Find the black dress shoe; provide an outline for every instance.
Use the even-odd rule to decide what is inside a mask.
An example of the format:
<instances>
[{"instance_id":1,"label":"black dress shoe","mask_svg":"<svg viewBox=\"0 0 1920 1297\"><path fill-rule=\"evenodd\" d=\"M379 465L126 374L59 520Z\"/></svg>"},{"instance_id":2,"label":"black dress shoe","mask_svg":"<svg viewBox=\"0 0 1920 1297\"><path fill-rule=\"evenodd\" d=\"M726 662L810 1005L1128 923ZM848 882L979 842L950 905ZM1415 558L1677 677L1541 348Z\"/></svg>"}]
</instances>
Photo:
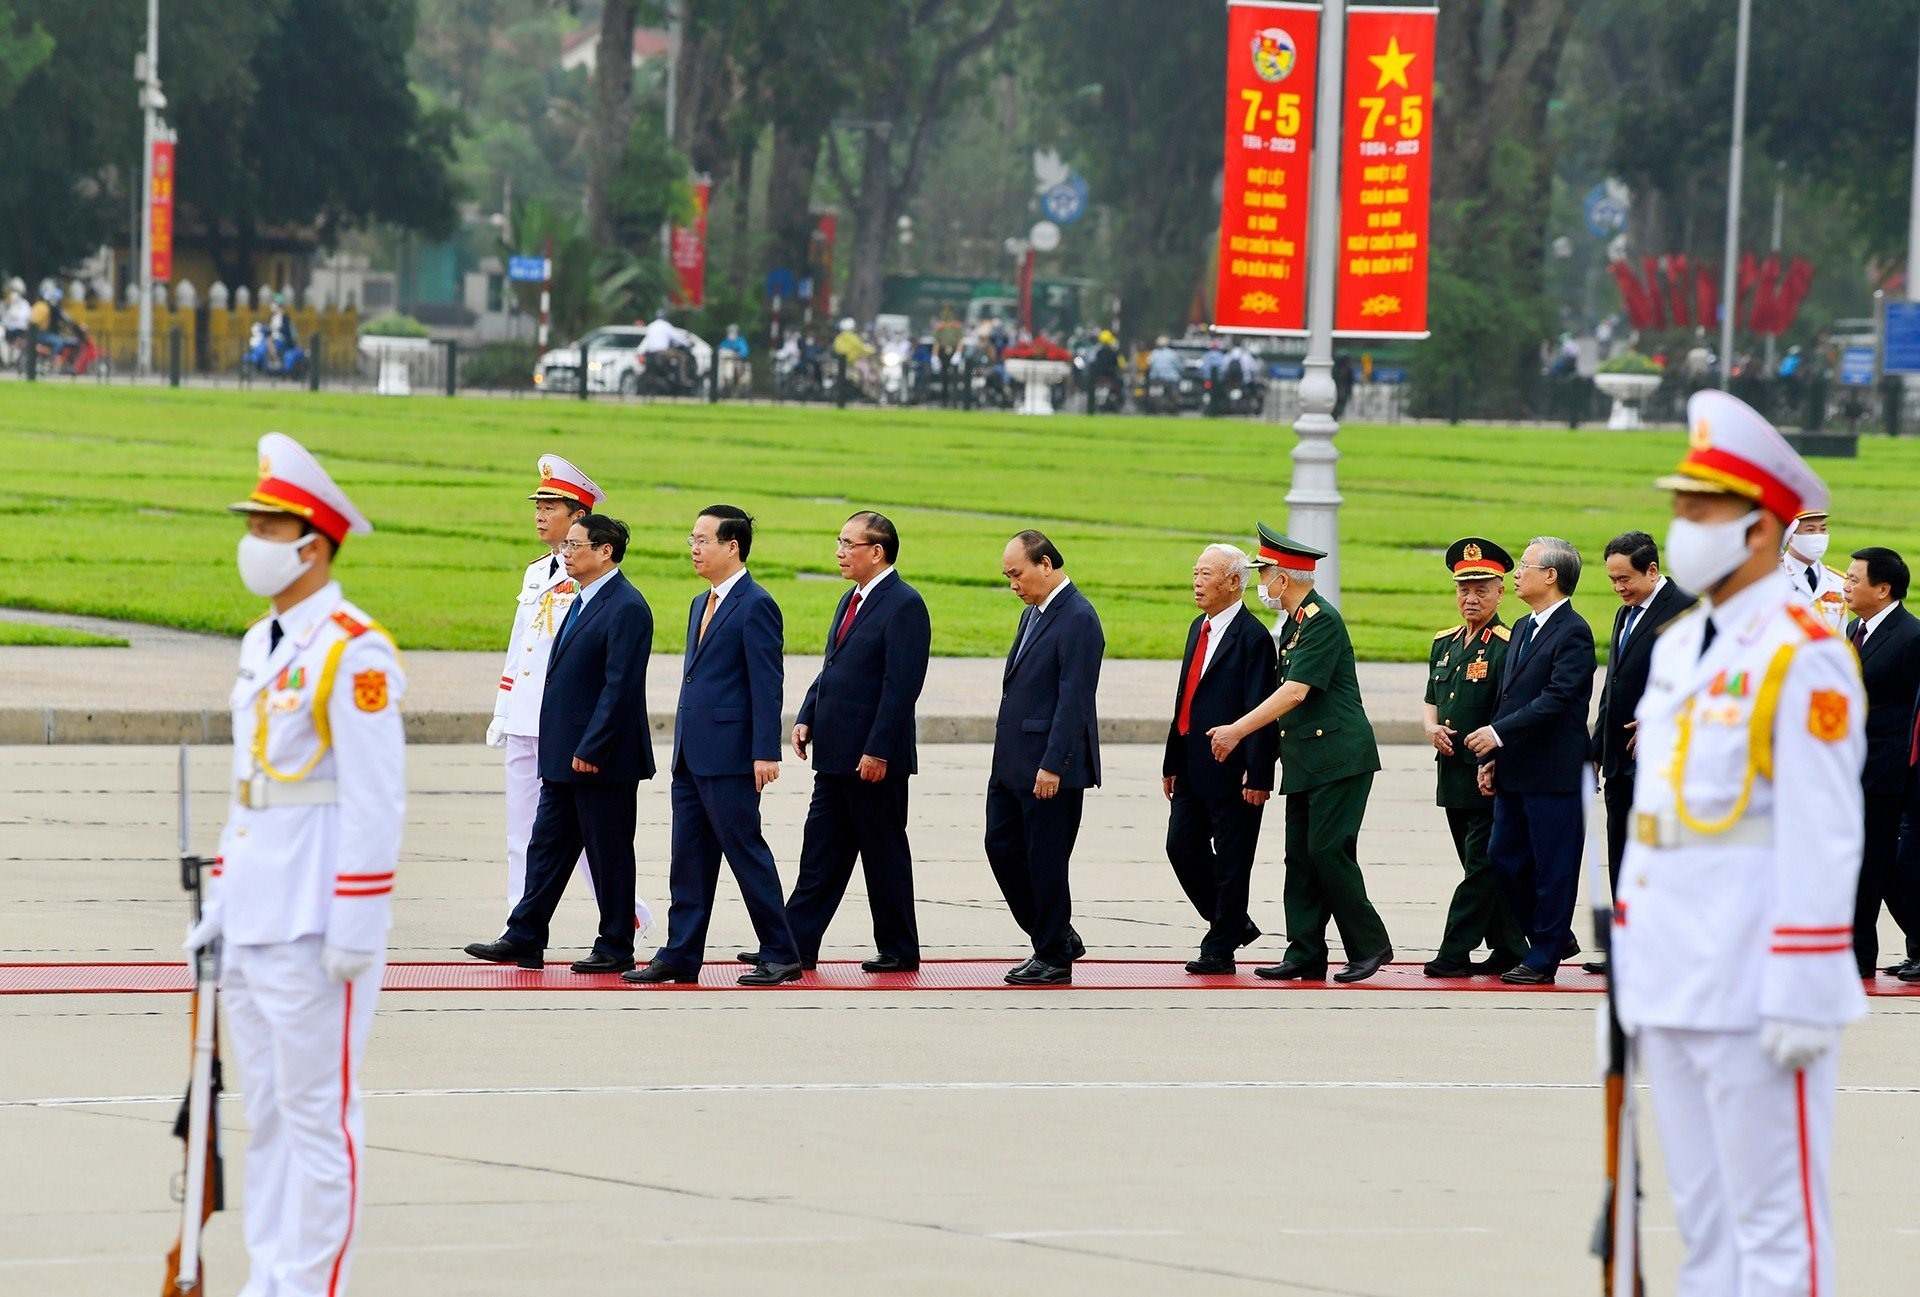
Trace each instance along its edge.
<instances>
[{"instance_id":1,"label":"black dress shoe","mask_svg":"<svg viewBox=\"0 0 1920 1297\"><path fill-rule=\"evenodd\" d=\"M485 943L471 943L464 948L465 953L475 958L495 963L512 964L524 969L538 971L544 968L543 952L527 950L502 941Z\"/></svg>"},{"instance_id":2,"label":"black dress shoe","mask_svg":"<svg viewBox=\"0 0 1920 1297\"><path fill-rule=\"evenodd\" d=\"M1912 967L1919 961L1905 960L1883 968L1881 972L1888 976L1899 977L1903 972Z\"/></svg>"},{"instance_id":3,"label":"black dress shoe","mask_svg":"<svg viewBox=\"0 0 1920 1297\"><path fill-rule=\"evenodd\" d=\"M1259 928L1249 920L1238 941L1238 946L1243 948L1256 942L1263 934Z\"/></svg>"},{"instance_id":4,"label":"black dress shoe","mask_svg":"<svg viewBox=\"0 0 1920 1297\"><path fill-rule=\"evenodd\" d=\"M1284 959L1280 964L1254 969L1256 976L1270 980L1296 980L1325 981L1327 972L1325 962L1314 964Z\"/></svg>"},{"instance_id":5,"label":"black dress shoe","mask_svg":"<svg viewBox=\"0 0 1920 1297\"><path fill-rule=\"evenodd\" d=\"M893 973L917 971L921 962L917 959L910 960L888 955L882 955L872 959L862 961L861 970L868 973Z\"/></svg>"},{"instance_id":6,"label":"black dress shoe","mask_svg":"<svg viewBox=\"0 0 1920 1297\"><path fill-rule=\"evenodd\" d=\"M758 952L741 951L735 957L738 963L756 967L764 961ZM816 967L817 959L803 959L800 964L805 971L813 971Z\"/></svg>"},{"instance_id":7,"label":"black dress shoe","mask_svg":"<svg viewBox=\"0 0 1920 1297\"><path fill-rule=\"evenodd\" d=\"M1441 958L1436 958L1423 965L1423 974L1430 978L1466 978L1474 975L1474 969L1470 964Z\"/></svg>"},{"instance_id":8,"label":"black dress shoe","mask_svg":"<svg viewBox=\"0 0 1920 1297\"><path fill-rule=\"evenodd\" d=\"M762 962L751 971L740 976L736 981L743 986L769 986L798 981L802 978L803 967L801 963L782 963Z\"/></svg>"},{"instance_id":9,"label":"black dress shoe","mask_svg":"<svg viewBox=\"0 0 1920 1297\"><path fill-rule=\"evenodd\" d=\"M700 981L697 971L689 975L655 958L645 966L626 970L619 975L622 981L635 984L661 984L665 983L696 984Z\"/></svg>"},{"instance_id":10,"label":"black dress shoe","mask_svg":"<svg viewBox=\"0 0 1920 1297\"><path fill-rule=\"evenodd\" d=\"M1920 983L1920 960L1915 960L1903 966L1896 976L1903 982Z\"/></svg>"},{"instance_id":11,"label":"black dress shoe","mask_svg":"<svg viewBox=\"0 0 1920 1297\"><path fill-rule=\"evenodd\" d=\"M1237 965L1234 959L1221 956L1202 956L1185 964L1185 971L1190 974L1199 975L1231 975L1237 973Z\"/></svg>"},{"instance_id":12,"label":"black dress shoe","mask_svg":"<svg viewBox=\"0 0 1920 1297\"><path fill-rule=\"evenodd\" d=\"M628 957L623 959L612 957L596 951L571 964L571 972L578 974L611 974L620 973L635 968L635 959Z\"/></svg>"},{"instance_id":13,"label":"black dress shoe","mask_svg":"<svg viewBox=\"0 0 1920 1297\"><path fill-rule=\"evenodd\" d=\"M1582 963L1581 968L1584 973L1596 975L1605 975L1608 971L1609 966L1607 960L1595 960Z\"/></svg>"},{"instance_id":14,"label":"black dress shoe","mask_svg":"<svg viewBox=\"0 0 1920 1297\"><path fill-rule=\"evenodd\" d=\"M1344 984L1353 983L1368 979L1378 973L1392 958L1393 952L1389 945L1371 956L1358 960L1350 960L1339 973L1334 974L1332 981Z\"/></svg>"},{"instance_id":15,"label":"black dress shoe","mask_svg":"<svg viewBox=\"0 0 1920 1297\"><path fill-rule=\"evenodd\" d=\"M1070 960L1078 960L1085 957L1087 953L1087 949L1079 934L1070 927L1069 934L1069 954Z\"/></svg>"},{"instance_id":16,"label":"black dress shoe","mask_svg":"<svg viewBox=\"0 0 1920 1297\"><path fill-rule=\"evenodd\" d=\"M1056 966L1035 958L1006 973L1004 980L1009 984L1020 986L1059 985L1072 984L1072 965Z\"/></svg>"},{"instance_id":17,"label":"black dress shoe","mask_svg":"<svg viewBox=\"0 0 1920 1297\"><path fill-rule=\"evenodd\" d=\"M1577 940L1569 935L1560 952L1559 957L1560 962L1570 961L1581 953L1582 948Z\"/></svg>"},{"instance_id":18,"label":"black dress shoe","mask_svg":"<svg viewBox=\"0 0 1920 1297\"><path fill-rule=\"evenodd\" d=\"M1538 970L1523 963L1514 967L1501 975L1501 982L1512 985L1545 985L1555 983L1556 969Z\"/></svg>"},{"instance_id":19,"label":"black dress shoe","mask_svg":"<svg viewBox=\"0 0 1920 1297\"><path fill-rule=\"evenodd\" d=\"M1501 975L1522 963L1521 957L1495 952L1484 959L1470 962L1469 967L1474 975Z\"/></svg>"}]
</instances>

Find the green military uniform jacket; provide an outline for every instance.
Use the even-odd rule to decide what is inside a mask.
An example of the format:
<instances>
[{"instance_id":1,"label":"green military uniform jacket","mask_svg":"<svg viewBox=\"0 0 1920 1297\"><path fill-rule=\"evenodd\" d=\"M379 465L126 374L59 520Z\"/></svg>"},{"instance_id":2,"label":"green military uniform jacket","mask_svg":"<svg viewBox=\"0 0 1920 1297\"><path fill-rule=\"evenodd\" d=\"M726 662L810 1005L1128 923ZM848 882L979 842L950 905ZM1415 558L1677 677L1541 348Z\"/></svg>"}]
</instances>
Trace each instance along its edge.
<instances>
[{"instance_id":1,"label":"green military uniform jacket","mask_svg":"<svg viewBox=\"0 0 1920 1297\"><path fill-rule=\"evenodd\" d=\"M1447 756L1436 751L1437 779L1436 805L1451 808L1491 808L1492 800L1481 795L1477 786L1478 759L1465 747L1464 736L1491 722L1496 704L1498 685L1511 631L1496 614L1485 628L1469 637L1464 623L1437 633L1431 648L1425 703L1435 706L1440 723L1453 731L1454 756Z\"/></svg>"},{"instance_id":2,"label":"green military uniform jacket","mask_svg":"<svg viewBox=\"0 0 1920 1297\"><path fill-rule=\"evenodd\" d=\"M1381 764L1373 730L1364 710L1356 674L1354 649L1340 614L1316 592L1311 591L1279 630L1284 637L1278 665L1278 683L1297 682L1311 687L1306 699L1279 720L1279 757L1282 768L1280 794L1301 792L1351 776L1379 771Z\"/></svg>"}]
</instances>

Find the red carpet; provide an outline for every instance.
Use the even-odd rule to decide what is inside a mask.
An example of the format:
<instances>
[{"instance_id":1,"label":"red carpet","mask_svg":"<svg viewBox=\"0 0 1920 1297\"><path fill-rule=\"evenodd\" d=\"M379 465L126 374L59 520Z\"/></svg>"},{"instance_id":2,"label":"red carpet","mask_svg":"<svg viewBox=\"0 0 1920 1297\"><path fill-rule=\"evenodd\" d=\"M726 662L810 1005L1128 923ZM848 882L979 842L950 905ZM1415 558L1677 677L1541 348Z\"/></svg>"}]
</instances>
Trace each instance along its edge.
<instances>
[{"instance_id":1,"label":"red carpet","mask_svg":"<svg viewBox=\"0 0 1920 1297\"><path fill-rule=\"evenodd\" d=\"M799 982L764 990L814 992L995 991L1026 994L1068 991L1254 990L1281 993L1296 991L1546 994L1592 994L1601 990L1602 980L1566 964L1555 986L1513 988L1490 976L1459 980L1425 978L1418 963L1393 964L1368 981L1347 986L1324 982L1270 982L1255 977L1249 963L1235 976L1188 976L1179 961L1082 960L1075 967L1075 980L1071 987L1009 988L1002 979L1014 959L928 960L916 973L875 975L862 972L857 961L826 961ZM540 972L469 961L389 963L383 985L386 991L593 991L635 994L711 991L746 991L734 981L745 967L731 962L706 964L699 985L633 986L611 975L573 975L565 963L552 963ZM184 963L0 964L0 994L183 993L191 986ZM1866 989L1873 996L1920 996L1920 985L1880 976Z\"/></svg>"}]
</instances>

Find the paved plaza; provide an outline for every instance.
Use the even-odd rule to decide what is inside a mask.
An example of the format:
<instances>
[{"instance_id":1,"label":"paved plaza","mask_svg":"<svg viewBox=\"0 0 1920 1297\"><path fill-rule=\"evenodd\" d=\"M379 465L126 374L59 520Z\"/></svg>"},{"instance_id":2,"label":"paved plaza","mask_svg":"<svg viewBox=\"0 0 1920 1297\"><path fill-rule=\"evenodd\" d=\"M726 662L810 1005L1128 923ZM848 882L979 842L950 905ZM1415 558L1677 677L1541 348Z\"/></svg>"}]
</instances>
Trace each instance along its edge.
<instances>
[{"instance_id":1,"label":"paved plaza","mask_svg":"<svg viewBox=\"0 0 1920 1297\"><path fill-rule=\"evenodd\" d=\"M1599 1285L1585 1248L1601 1187L1591 994L1287 988L1256 983L1244 961L1238 985L1218 990L834 991L387 992L368 1053L366 1212L352 1292L367 1297L670 1291L679 1294L1310 1294L1392 1297L1592 1294ZM0 1294L116 1295L154 1290L176 1224L167 1189L181 1153L168 1131L187 1070L187 1000L179 994L0 995ZM166 747L0 746L1 963L173 960L187 913L175 876L175 750ZM1920 999L1881 998L1844 1046L1834 1194L1844 1293L1899 1294L1920 1270L1920 1086L1912 1067ZM391 952L393 961L457 961L463 943L496 935L505 909L499 753L452 743L409 751L410 808ZM1157 748L1109 747L1107 787L1091 793L1074 875L1077 923L1097 960L1185 960L1201 930L1165 865ZM983 746L926 746L913 806L920 921L928 959L1014 958L1020 942L981 857ZM1430 956L1456 870L1422 749L1388 746L1360 848L1401 962ZM809 779L791 761L765 801L771 845L791 880ZM665 909L667 786L641 786L641 891ZM1648 1194L1649 1293L1670 1292L1678 1245L1657 1160ZM195 850L212 851L229 751L194 747ZM230 1210L208 1227L210 1293L230 1297L245 1275L238 1214ZM1281 927L1277 814L1254 876L1255 921ZM870 952L858 879L822 958L855 960ZM752 942L744 911L724 878L710 959ZM571 958L591 936L584 892L564 901L549 959ZM242 1199L240 1103L224 1105L231 1200ZM1272 936L1248 952L1265 963L1282 948Z\"/></svg>"}]
</instances>

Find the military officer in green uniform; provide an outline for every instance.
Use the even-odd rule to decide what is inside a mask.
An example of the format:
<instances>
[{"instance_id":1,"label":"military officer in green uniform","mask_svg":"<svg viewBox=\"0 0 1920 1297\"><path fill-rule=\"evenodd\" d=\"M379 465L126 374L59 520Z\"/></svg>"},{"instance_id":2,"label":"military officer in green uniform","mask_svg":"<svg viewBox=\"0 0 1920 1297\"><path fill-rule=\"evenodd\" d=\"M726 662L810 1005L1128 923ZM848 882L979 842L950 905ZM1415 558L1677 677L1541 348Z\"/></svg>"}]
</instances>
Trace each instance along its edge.
<instances>
[{"instance_id":1,"label":"military officer in green uniform","mask_svg":"<svg viewBox=\"0 0 1920 1297\"><path fill-rule=\"evenodd\" d=\"M1491 721L1510 632L1496 611L1504 591L1504 578L1515 566L1509 554L1489 539L1469 537L1454 542L1445 556L1462 622L1437 633L1431 648L1423 717L1425 731L1436 752L1437 804L1444 809L1464 876L1454 892L1437 956L1423 966L1426 977L1463 978L1478 972L1498 974L1518 964L1527 952L1527 940L1502 891L1488 856L1494 801L1478 787L1479 761L1464 744L1464 736ZM1468 961L1484 939L1493 954L1479 965Z\"/></svg>"},{"instance_id":2,"label":"military officer in green uniform","mask_svg":"<svg viewBox=\"0 0 1920 1297\"><path fill-rule=\"evenodd\" d=\"M1253 564L1261 573L1260 601L1282 615L1277 689L1265 702L1237 722L1210 730L1215 757L1222 760L1248 735L1278 720L1282 794L1286 799L1285 881L1283 889L1289 944L1281 964L1255 969L1257 976L1277 980L1324 980L1328 964L1326 929L1330 920L1338 927L1348 963L1332 980L1353 983L1371 977L1393 957L1386 928L1367 896L1355 849L1373 777L1381 767L1373 731L1361 703L1352 644L1339 613L1313 590L1315 561L1326 554L1259 525L1259 549Z\"/></svg>"}]
</instances>

